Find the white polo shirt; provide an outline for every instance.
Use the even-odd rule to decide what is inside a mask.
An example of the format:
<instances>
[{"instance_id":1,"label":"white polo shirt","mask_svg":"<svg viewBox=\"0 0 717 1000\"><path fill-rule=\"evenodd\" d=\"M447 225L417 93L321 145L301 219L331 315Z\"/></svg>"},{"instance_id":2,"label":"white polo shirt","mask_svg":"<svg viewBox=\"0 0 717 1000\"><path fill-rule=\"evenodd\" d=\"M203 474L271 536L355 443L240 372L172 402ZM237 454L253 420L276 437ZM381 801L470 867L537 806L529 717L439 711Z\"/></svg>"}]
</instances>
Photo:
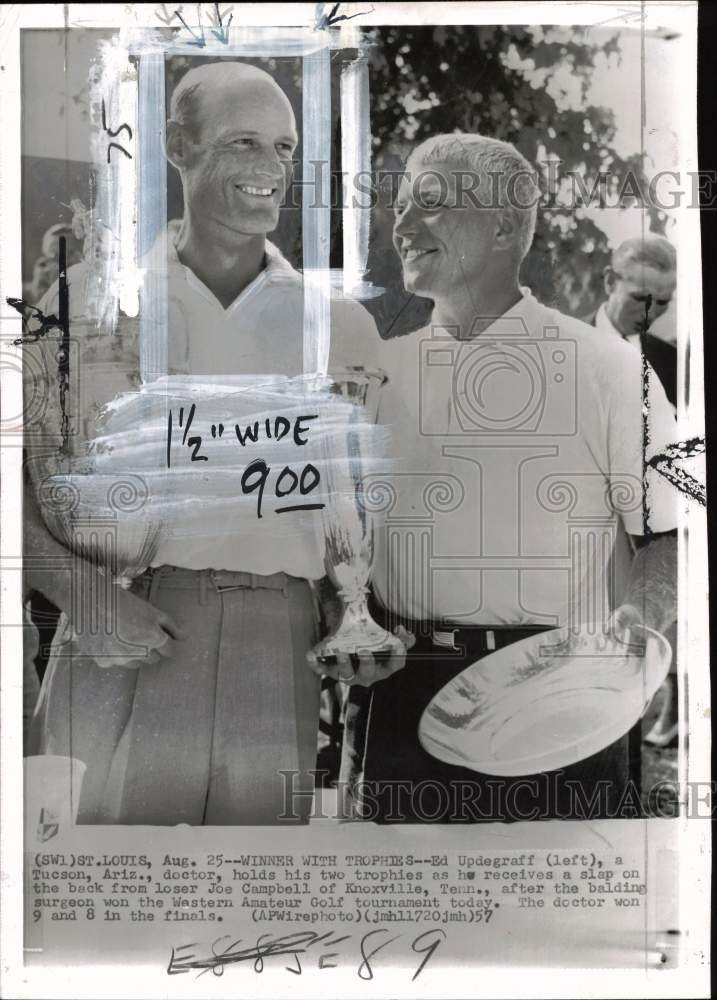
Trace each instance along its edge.
<instances>
[{"instance_id":1,"label":"white polo shirt","mask_svg":"<svg viewBox=\"0 0 717 1000\"><path fill-rule=\"evenodd\" d=\"M267 244L265 268L226 310L192 271L180 262L173 244L179 227L170 223L167 258L168 340L170 373L195 376L266 374L295 375L303 371L303 278L271 244ZM254 520L251 532L232 533L230 522L212 525L210 518L201 528L164 535L153 564L240 571L267 575L282 571L298 577L318 578L324 575L322 556L308 514L299 513L281 518ZM70 324L72 341L70 411L74 454L82 456L86 443L97 435L97 417L102 405L139 385L139 320L121 316L115 334L100 334L86 317L91 275L85 262L69 268ZM55 354L60 340L56 329L49 336L29 351L26 367L27 399L46 397L25 433L34 482L57 470L54 459L47 460L48 449L56 454L61 419ZM331 371L357 364L374 369L380 339L371 315L356 302L341 298L331 300ZM54 284L38 307L47 315L58 313L58 290ZM212 476L208 473L201 488L212 494Z\"/></svg>"},{"instance_id":2,"label":"white polo shirt","mask_svg":"<svg viewBox=\"0 0 717 1000\"><path fill-rule=\"evenodd\" d=\"M168 319L170 372L196 375L263 374L297 375L303 371L303 278L271 243L266 243L266 266L226 309L194 273L180 261L174 244L179 234L179 223L169 224L168 254ZM364 308L352 300L334 298L331 303L331 343L330 366L334 369L348 365L369 365L377 347L379 336L372 318Z\"/></svg>"},{"instance_id":3,"label":"white polo shirt","mask_svg":"<svg viewBox=\"0 0 717 1000\"><path fill-rule=\"evenodd\" d=\"M381 397L379 421L388 426L395 471L374 478L366 494L383 521L377 533L373 586L382 605L410 619L493 625L528 623L554 625L604 620L607 615L606 571L620 517L628 534L640 535L644 532L643 497L642 376L640 354L618 337L607 339L590 326L545 307L525 292L522 301L472 341L459 342L444 328L427 328L382 344L381 366L390 375ZM667 531L677 526L675 494L659 474L649 469L646 478L647 522L651 532ZM650 377L647 458L675 439L675 420L657 377Z\"/></svg>"}]
</instances>

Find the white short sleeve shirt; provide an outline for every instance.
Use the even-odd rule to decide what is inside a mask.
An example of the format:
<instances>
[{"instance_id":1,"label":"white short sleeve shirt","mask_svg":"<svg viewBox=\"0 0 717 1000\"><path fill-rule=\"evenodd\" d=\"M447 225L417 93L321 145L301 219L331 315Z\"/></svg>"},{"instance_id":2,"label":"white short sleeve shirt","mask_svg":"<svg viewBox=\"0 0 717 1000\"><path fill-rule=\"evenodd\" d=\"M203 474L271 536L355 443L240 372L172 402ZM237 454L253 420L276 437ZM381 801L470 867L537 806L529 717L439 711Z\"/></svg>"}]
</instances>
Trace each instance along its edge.
<instances>
[{"instance_id":1,"label":"white short sleeve shirt","mask_svg":"<svg viewBox=\"0 0 717 1000\"><path fill-rule=\"evenodd\" d=\"M373 584L380 603L408 619L496 625L530 623L558 626L607 618L607 571L620 519L629 535L667 531L677 526L674 491L646 462L666 444L676 441L674 416L657 377L650 370L645 385L640 354L619 338L606 338L587 325L540 304L529 292L520 302L476 338L460 342L445 328L429 327L383 344L381 365L390 376L381 396L379 419L390 431L393 471L376 476L370 495L379 521ZM643 422L643 397L648 407Z\"/></svg>"}]
</instances>

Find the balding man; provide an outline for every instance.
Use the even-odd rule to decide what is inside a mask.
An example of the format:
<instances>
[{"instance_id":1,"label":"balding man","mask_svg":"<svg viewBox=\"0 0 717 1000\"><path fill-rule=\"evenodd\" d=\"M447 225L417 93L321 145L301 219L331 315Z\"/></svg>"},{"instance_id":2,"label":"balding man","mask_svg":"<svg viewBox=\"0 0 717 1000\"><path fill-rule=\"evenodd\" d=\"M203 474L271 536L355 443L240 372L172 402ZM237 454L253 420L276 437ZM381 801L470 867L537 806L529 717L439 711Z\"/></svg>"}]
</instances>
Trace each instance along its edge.
<instances>
[{"instance_id":1,"label":"balding man","mask_svg":"<svg viewBox=\"0 0 717 1000\"><path fill-rule=\"evenodd\" d=\"M676 580L675 497L655 473L648 474L643 511L642 375L639 354L619 337L604 338L588 325L541 304L519 283L520 267L532 243L540 194L533 168L510 144L480 135L454 134L427 139L410 156L395 207L394 245L402 263L406 289L435 303L429 327L384 343L381 363L391 380L381 398L379 420L391 427L396 471L367 486L366 495L384 510L385 523L377 534L373 587L377 604L390 623L402 622L418 639L404 671L373 686L363 762L362 815L387 821L436 822L634 815L637 790L628 786L628 746L625 738L585 760L548 774L530 756L534 718L494 673L496 707L502 704L506 730L478 724L483 702L469 677L420 727L430 700L464 669L503 647L507 665L510 645L543 632L549 647L553 628L589 625L598 632L612 616L616 627L639 620L661 631L674 619ZM609 606L607 567L620 523L640 547L619 609ZM661 386L653 384L650 396L650 446L656 450L674 438L674 419ZM568 756L575 737L551 729L551 696L540 705L548 735ZM500 777L472 769L490 753L484 738L491 733L496 772L522 777ZM523 708L521 724L509 717Z\"/></svg>"},{"instance_id":2,"label":"balding man","mask_svg":"<svg viewBox=\"0 0 717 1000\"><path fill-rule=\"evenodd\" d=\"M88 635L70 620L72 583L65 574L29 573L29 582L65 611L34 718L32 752L77 757L86 764L78 822L165 824L275 823L284 809L282 770L300 772L299 787L311 787L306 772L315 766L320 678L306 668L305 654L315 641L314 606L308 580L324 574L312 534L298 531L291 545L272 536L265 520L244 537L164 538L152 568L126 590L115 588L116 607L97 607L102 635ZM168 295L169 371L196 377L260 373L295 375L303 371L303 279L266 237L277 226L298 140L291 102L268 74L253 66L225 61L189 70L174 91L166 133L166 155L182 176L184 217L169 225L168 259L158 262ZM87 263L69 271L71 329L81 339L79 371L85 385L76 440L79 446L94 435L94 408L135 385L139 372L136 326L122 316L114 336L94 333L85 318ZM378 336L370 316L358 304L344 300L331 302L332 367L371 363ZM27 554L66 556L66 551L48 535L29 496ZM127 641L150 650L149 658L127 664ZM88 565L81 586L94 586L98 602L106 590ZM45 313L57 312L58 294L54 288L42 306ZM56 386L48 385L49 413L57 414ZM157 250L150 254L150 267L157 268ZM49 342L49 372L56 343Z\"/></svg>"},{"instance_id":3,"label":"balding man","mask_svg":"<svg viewBox=\"0 0 717 1000\"><path fill-rule=\"evenodd\" d=\"M676 253L671 243L663 237L650 234L644 237L629 239L620 244L613 253L610 265L605 268L603 285L608 298L588 321L604 334L619 336L643 352L647 360L661 381L670 402L675 406L677 393L676 376L677 359L675 346L648 332L651 325L666 312L672 300L676 286Z\"/></svg>"}]
</instances>

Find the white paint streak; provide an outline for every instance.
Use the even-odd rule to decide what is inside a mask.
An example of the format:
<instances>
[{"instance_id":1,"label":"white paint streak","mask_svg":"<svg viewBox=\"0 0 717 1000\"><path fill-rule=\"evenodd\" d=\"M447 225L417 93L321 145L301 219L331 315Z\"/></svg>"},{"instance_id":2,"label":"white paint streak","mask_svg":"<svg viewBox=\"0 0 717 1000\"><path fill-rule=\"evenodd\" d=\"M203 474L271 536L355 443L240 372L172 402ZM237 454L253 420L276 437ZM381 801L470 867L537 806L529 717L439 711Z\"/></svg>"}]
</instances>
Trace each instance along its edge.
<instances>
[{"instance_id":1,"label":"white paint streak","mask_svg":"<svg viewBox=\"0 0 717 1000\"><path fill-rule=\"evenodd\" d=\"M141 295L140 326L140 372L143 383L168 372L167 285L167 169L164 148L165 120L165 55L161 48L144 48L139 61L137 169L138 173L139 197L137 204L139 257L144 269L144 279Z\"/></svg>"},{"instance_id":2,"label":"white paint streak","mask_svg":"<svg viewBox=\"0 0 717 1000\"><path fill-rule=\"evenodd\" d=\"M126 64L126 58L117 41L101 43L99 61L94 65L91 81L90 111L93 130L91 144L95 189L94 205L88 214L89 231L84 255L91 268L87 299L87 317L105 333L111 334L116 328L119 305L115 276L119 272L120 228L120 203L117 194L119 183L117 156L107 161L107 147L110 140L103 127L103 119L109 126L118 121L120 112L120 81L121 67Z\"/></svg>"},{"instance_id":3,"label":"white paint streak","mask_svg":"<svg viewBox=\"0 0 717 1000\"><path fill-rule=\"evenodd\" d=\"M355 177L368 177L371 165L371 134L369 118L369 92L368 65L365 55L361 50L362 44L361 33L357 27L344 27L341 33L343 46L360 49L359 57L343 68L340 81L341 121L351 126L342 128L342 162L341 169L345 177L343 195L343 290L346 295L359 291L366 271L369 245L370 207L363 207L355 188Z\"/></svg>"},{"instance_id":4,"label":"white paint streak","mask_svg":"<svg viewBox=\"0 0 717 1000\"><path fill-rule=\"evenodd\" d=\"M329 210L331 133L330 106L331 97L329 51L336 39L304 30L241 27L230 29L228 43L223 43L206 30L203 49L175 39L166 40L156 32L133 29L123 33L123 45L140 60L137 133L138 202L129 202L137 205L139 257L144 270L140 317L140 368L143 382L168 372L166 277L166 165L163 142L165 121L164 60L174 54L245 58L262 56L303 57L303 105L304 179L319 196L306 198L303 207L303 248L305 287L304 322L304 371L325 373L328 365L330 338ZM314 187L314 165L317 161L322 166ZM131 289L125 289L130 304Z\"/></svg>"},{"instance_id":5,"label":"white paint streak","mask_svg":"<svg viewBox=\"0 0 717 1000\"><path fill-rule=\"evenodd\" d=\"M170 40L153 30L135 29L127 33L131 52L135 54L161 49L166 57L180 55L192 57L204 57L209 56L242 58L263 57L289 58L300 57L327 47L337 47L342 43L336 33L316 33L310 30L299 28L231 26L228 33L228 42L224 43L212 35L210 30L205 31L203 48L191 43L188 33L184 30ZM197 25L190 24L194 31Z\"/></svg>"},{"instance_id":6,"label":"white paint streak","mask_svg":"<svg viewBox=\"0 0 717 1000\"><path fill-rule=\"evenodd\" d=\"M304 372L325 374L328 368L330 345L330 307L331 285L329 266L330 240L331 101L330 52L328 46L305 56L303 62L303 169L302 234L304 286L304 342L303 346Z\"/></svg>"},{"instance_id":7,"label":"white paint streak","mask_svg":"<svg viewBox=\"0 0 717 1000\"><path fill-rule=\"evenodd\" d=\"M96 199L87 214L89 226L86 260L91 267L88 300L88 318L107 334L116 332L120 306L128 316L137 316L140 277L137 268L135 210L136 198L135 152L137 131L136 69L129 60L121 32L119 39L100 45L100 58L93 68L91 83L91 117L93 128L91 147ZM119 129L124 123L131 129L132 139L126 129ZM132 158L125 155L121 150L125 148Z\"/></svg>"},{"instance_id":8,"label":"white paint streak","mask_svg":"<svg viewBox=\"0 0 717 1000\"><path fill-rule=\"evenodd\" d=\"M120 266L117 278L120 308L127 316L136 317L139 310L139 290L141 279L137 266L137 233L136 216L137 194L135 149L137 145L136 139L138 131L137 112L137 83L135 66L128 59L120 86L120 110L119 121L115 128L126 123L131 128L132 136L131 140L125 128L116 139L131 153L133 158L129 159L120 152L113 149L113 158L117 156L118 164L120 229L119 233L120 249Z\"/></svg>"}]
</instances>

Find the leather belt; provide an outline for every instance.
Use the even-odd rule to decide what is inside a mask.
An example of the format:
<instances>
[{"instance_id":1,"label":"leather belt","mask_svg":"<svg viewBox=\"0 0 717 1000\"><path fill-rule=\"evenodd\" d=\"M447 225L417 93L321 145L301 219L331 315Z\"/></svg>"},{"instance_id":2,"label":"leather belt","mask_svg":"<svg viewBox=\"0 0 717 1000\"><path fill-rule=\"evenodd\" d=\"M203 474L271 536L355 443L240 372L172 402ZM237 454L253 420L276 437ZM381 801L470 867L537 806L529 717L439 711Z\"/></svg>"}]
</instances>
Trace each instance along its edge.
<instances>
[{"instance_id":1,"label":"leather belt","mask_svg":"<svg viewBox=\"0 0 717 1000\"><path fill-rule=\"evenodd\" d=\"M432 633L432 640L435 645L448 647L454 650L458 650L459 646L456 640L457 634L466 630L458 629L451 629L449 630L434 630ZM496 648L495 631L491 629L486 629L484 634L485 640L485 646L488 651L494 651Z\"/></svg>"},{"instance_id":2,"label":"leather belt","mask_svg":"<svg viewBox=\"0 0 717 1000\"><path fill-rule=\"evenodd\" d=\"M456 652L482 655L495 651L536 633L547 630L550 626L533 625L469 626L447 626L443 624L438 628L434 628L431 633L432 644Z\"/></svg>"},{"instance_id":3,"label":"leather belt","mask_svg":"<svg viewBox=\"0 0 717 1000\"><path fill-rule=\"evenodd\" d=\"M286 596L289 582L293 579L283 572L267 575L253 574L241 571L213 570L209 569L195 570L167 565L146 570L137 580L149 582L150 588L151 600L160 586L172 589L191 590L198 588L203 604L209 591L220 593L242 589L256 589L279 590Z\"/></svg>"}]
</instances>

